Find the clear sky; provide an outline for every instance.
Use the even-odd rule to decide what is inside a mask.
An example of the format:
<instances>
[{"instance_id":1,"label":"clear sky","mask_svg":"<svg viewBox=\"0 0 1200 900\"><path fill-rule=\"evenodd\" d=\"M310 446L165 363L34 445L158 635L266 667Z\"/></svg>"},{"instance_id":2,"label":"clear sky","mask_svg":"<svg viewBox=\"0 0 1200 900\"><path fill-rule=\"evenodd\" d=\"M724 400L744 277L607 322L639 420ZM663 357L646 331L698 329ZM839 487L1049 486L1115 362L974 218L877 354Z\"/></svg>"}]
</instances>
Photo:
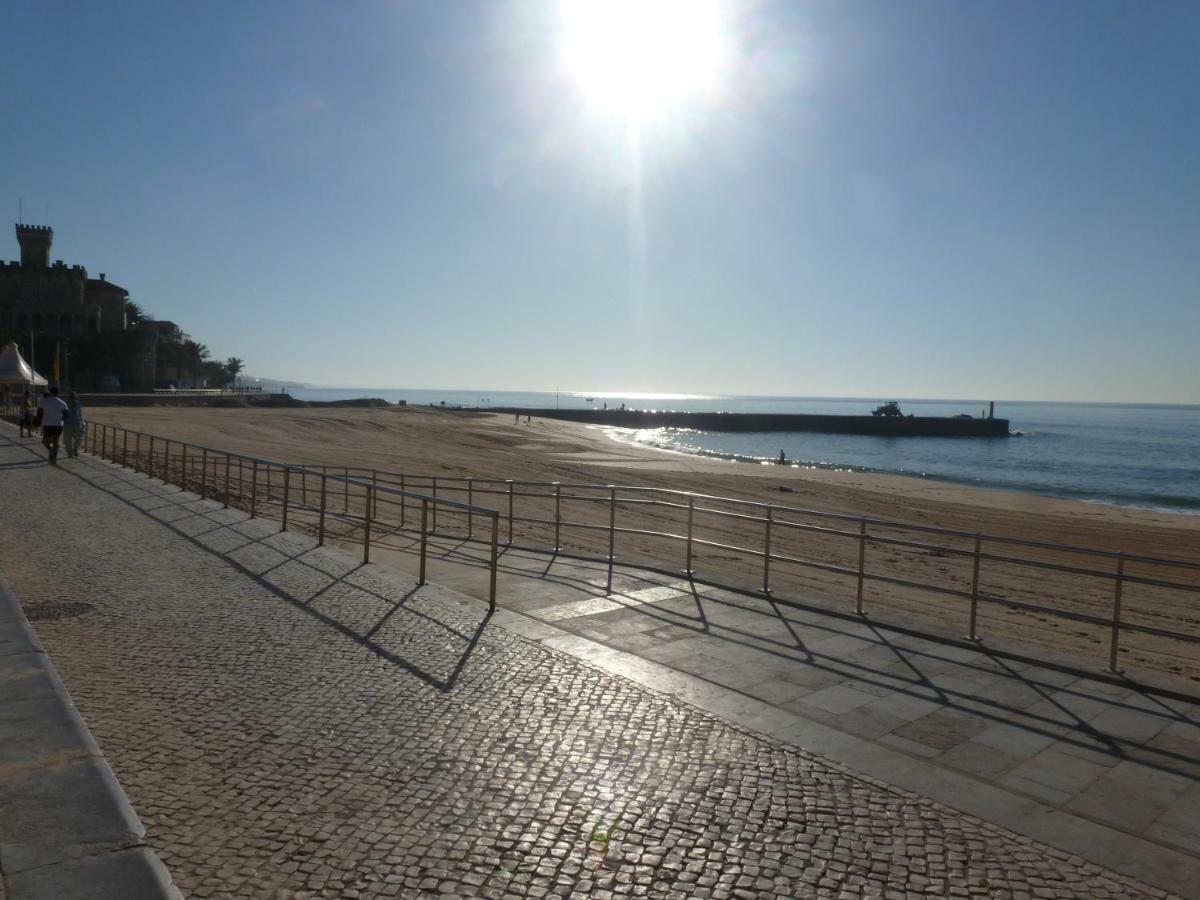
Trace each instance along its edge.
<instances>
[{"instance_id":1,"label":"clear sky","mask_svg":"<svg viewBox=\"0 0 1200 900\"><path fill-rule=\"evenodd\" d=\"M331 385L464 388L1200 402L1200 3L1186 2L714 2L675 3L647 20L591 21L587 8L556 1L73 3L9 0L0 7L0 196L14 221L22 198L26 221L55 227L54 257L106 273L157 318L173 320L220 356L243 356L249 373ZM11 229L0 256L17 258Z\"/></svg>"}]
</instances>

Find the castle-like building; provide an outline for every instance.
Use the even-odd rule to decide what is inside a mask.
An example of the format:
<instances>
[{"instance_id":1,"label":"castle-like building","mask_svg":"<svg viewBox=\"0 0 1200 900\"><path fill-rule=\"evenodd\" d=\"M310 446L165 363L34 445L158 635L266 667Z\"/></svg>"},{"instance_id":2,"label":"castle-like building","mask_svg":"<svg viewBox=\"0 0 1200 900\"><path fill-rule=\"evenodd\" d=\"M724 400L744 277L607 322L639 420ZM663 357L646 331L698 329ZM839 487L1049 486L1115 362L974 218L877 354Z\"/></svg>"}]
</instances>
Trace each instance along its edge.
<instances>
[{"instance_id":1,"label":"castle-like building","mask_svg":"<svg viewBox=\"0 0 1200 900\"><path fill-rule=\"evenodd\" d=\"M59 358L66 383L90 389L138 391L149 391L155 386L158 322L127 323L126 310L129 292L108 280L102 272L98 278L89 278L85 267L49 261L54 232L50 227L16 224L16 234L20 249L20 261L0 262L0 324L34 357L34 348L41 346L41 368L48 371L45 354ZM104 348L96 348L96 341L103 342Z\"/></svg>"},{"instance_id":2,"label":"castle-like building","mask_svg":"<svg viewBox=\"0 0 1200 900\"><path fill-rule=\"evenodd\" d=\"M86 268L79 265L68 266L61 261L49 262L54 230L50 227L16 224L16 234L20 249L20 261L0 262L0 320L16 334L49 334L59 337L79 337L126 329L125 305L129 295L125 289L106 280L104 272L97 278L89 278Z\"/></svg>"}]
</instances>

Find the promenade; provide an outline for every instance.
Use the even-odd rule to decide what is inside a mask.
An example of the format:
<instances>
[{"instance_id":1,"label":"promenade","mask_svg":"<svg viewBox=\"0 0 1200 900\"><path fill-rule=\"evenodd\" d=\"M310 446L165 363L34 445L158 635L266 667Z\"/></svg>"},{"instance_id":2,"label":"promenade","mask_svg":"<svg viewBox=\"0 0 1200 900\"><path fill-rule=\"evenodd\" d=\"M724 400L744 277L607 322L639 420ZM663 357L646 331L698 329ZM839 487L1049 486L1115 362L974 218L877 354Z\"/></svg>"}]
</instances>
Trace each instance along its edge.
<instances>
[{"instance_id":1,"label":"promenade","mask_svg":"<svg viewBox=\"0 0 1200 900\"><path fill-rule=\"evenodd\" d=\"M511 554L498 613L436 582L417 589L399 552L373 566L298 534L90 457L32 466L41 449L0 424L0 565L146 830L145 840L187 896L561 896L746 897L877 896L1148 897L1200 895L1187 818L1175 802L1197 796L1194 770L1170 772L1179 791L1149 822L1125 829L1047 797L959 774L966 785L1006 827L923 796L918 773L947 771L911 746L856 743L837 717L887 695L850 696L816 659L856 656L869 647L827 644L808 662L784 659L764 678L752 658L714 660L711 648L615 623L662 605L661 615L683 615L694 595L636 582L636 590L660 589L628 603L531 576L534 565ZM1195 709L1182 701L1163 701L1172 719L1144 742L1174 727L1176 769L1186 769ZM807 688L773 703L707 674L740 667L749 685L787 681ZM868 772L895 762L897 753L909 761L898 786ZM1020 821L1046 815L1052 828L1041 841L1019 832ZM1046 771L1086 770L1087 759L1042 760ZM589 639L580 623L607 624L606 646ZM785 706L825 691L807 717ZM1137 711L1133 691L1113 692L1109 701ZM961 696L998 687L982 683L949 688ZM715 606L699 605L712 627L722 627ZM623 572L625 594L635 593L635 575ZM619 632L647 635L618 646ZM928 777L932 794L952 782ZM943 652L948 673L959 660Z\"/></svg>"}]
</instances>

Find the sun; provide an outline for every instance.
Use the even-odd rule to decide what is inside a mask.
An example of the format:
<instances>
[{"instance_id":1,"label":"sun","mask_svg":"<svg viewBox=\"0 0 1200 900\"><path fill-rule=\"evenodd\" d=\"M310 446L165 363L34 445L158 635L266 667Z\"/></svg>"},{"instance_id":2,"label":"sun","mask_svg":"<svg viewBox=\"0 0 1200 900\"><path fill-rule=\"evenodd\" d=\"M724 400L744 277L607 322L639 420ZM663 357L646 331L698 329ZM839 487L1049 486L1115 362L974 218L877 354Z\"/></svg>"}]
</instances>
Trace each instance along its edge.
<instances>
[{"instance_id":1,"label":"sun","mask_svg":"<svg viewBox=\"0 0 1200 900\"><path fill-rule=\"evenodd\" d=\"M588 102L603 113L641 121L682 105L713 99L720 89L729 54L729 40L722 10L717 0L563 0L563 61L568 72Z\"/></svg>"}]
</instances>

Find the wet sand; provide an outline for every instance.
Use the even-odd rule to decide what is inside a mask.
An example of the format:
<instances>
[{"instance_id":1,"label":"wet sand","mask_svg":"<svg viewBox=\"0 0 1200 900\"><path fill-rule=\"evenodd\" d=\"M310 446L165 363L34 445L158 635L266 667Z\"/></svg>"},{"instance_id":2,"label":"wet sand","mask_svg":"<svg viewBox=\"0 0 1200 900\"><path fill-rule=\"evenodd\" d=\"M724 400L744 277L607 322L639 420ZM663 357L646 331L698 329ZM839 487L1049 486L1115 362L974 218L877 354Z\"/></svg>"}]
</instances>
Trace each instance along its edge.
<instances>
[{"instance_id":1,"label":"wet sand","mask_svg":"<svg viewBox=\"0 0 1200 900\"><path fill-rule=\"evenodd\" d=\"M511 415L404 408L221 409L152 407L89 409L90 420L287 462L377 469L410 475L667 488L806 509L1200 563L1200 518L894 476L729 462L619 443L595 427L550 420L514 421ZM984 560L979 586L982 595L1103 617L1112 614L1112 580ZM982 603L978 626L981 635L1074 659L1093 669L1107 663L1108 628L1060 617ZM910 621L949 633L964 634L968 605L964 599L868 580L864 587L864 607L882 619ZM972 559L953 552L871 543L865 565L869 572L969 591ZM857 523L841 523L796 512L776 512L772 542L773 553L855 569L858 562L858 540L786 526L790 523L857 531ZM1127 583L1123 599L1122 620L1200 635L1200 594ZM1122 635L1121 667L1200 681L1200 645L1141 633ZM769 581L778 598L794 597L841 609L853 608L857 578L774 561ZM696 547L693 567L699 576L750 589L762 585L762 558L717 547ZM761 512L742 507L756 518L739 520L696 514L696 536L731 546L761 550L765 538ZM684 560L682 543L651 534L621 534L617 555L624 561L670 565ZM619 525L675 534L686 531L686 509L621 506ZM983 550L1111 573L1114 560L987 543ZM563 548L592 554L605 551L606 536L597 531L565 529ZM1129 563L1125 574L1200 584L1200 572ZM871 534L970 550L970 538L942 538L872 526ZM578 502L563 511L565 519L604 524L608 514L595 503ZM550 515L548 497L522 498L517 487L516 515ZM549 546L553 532L537 525L516 529L521 543ZM507 497L478 487L472 498L481 505L506 510Z\"/></svg>"}]
</instances>

